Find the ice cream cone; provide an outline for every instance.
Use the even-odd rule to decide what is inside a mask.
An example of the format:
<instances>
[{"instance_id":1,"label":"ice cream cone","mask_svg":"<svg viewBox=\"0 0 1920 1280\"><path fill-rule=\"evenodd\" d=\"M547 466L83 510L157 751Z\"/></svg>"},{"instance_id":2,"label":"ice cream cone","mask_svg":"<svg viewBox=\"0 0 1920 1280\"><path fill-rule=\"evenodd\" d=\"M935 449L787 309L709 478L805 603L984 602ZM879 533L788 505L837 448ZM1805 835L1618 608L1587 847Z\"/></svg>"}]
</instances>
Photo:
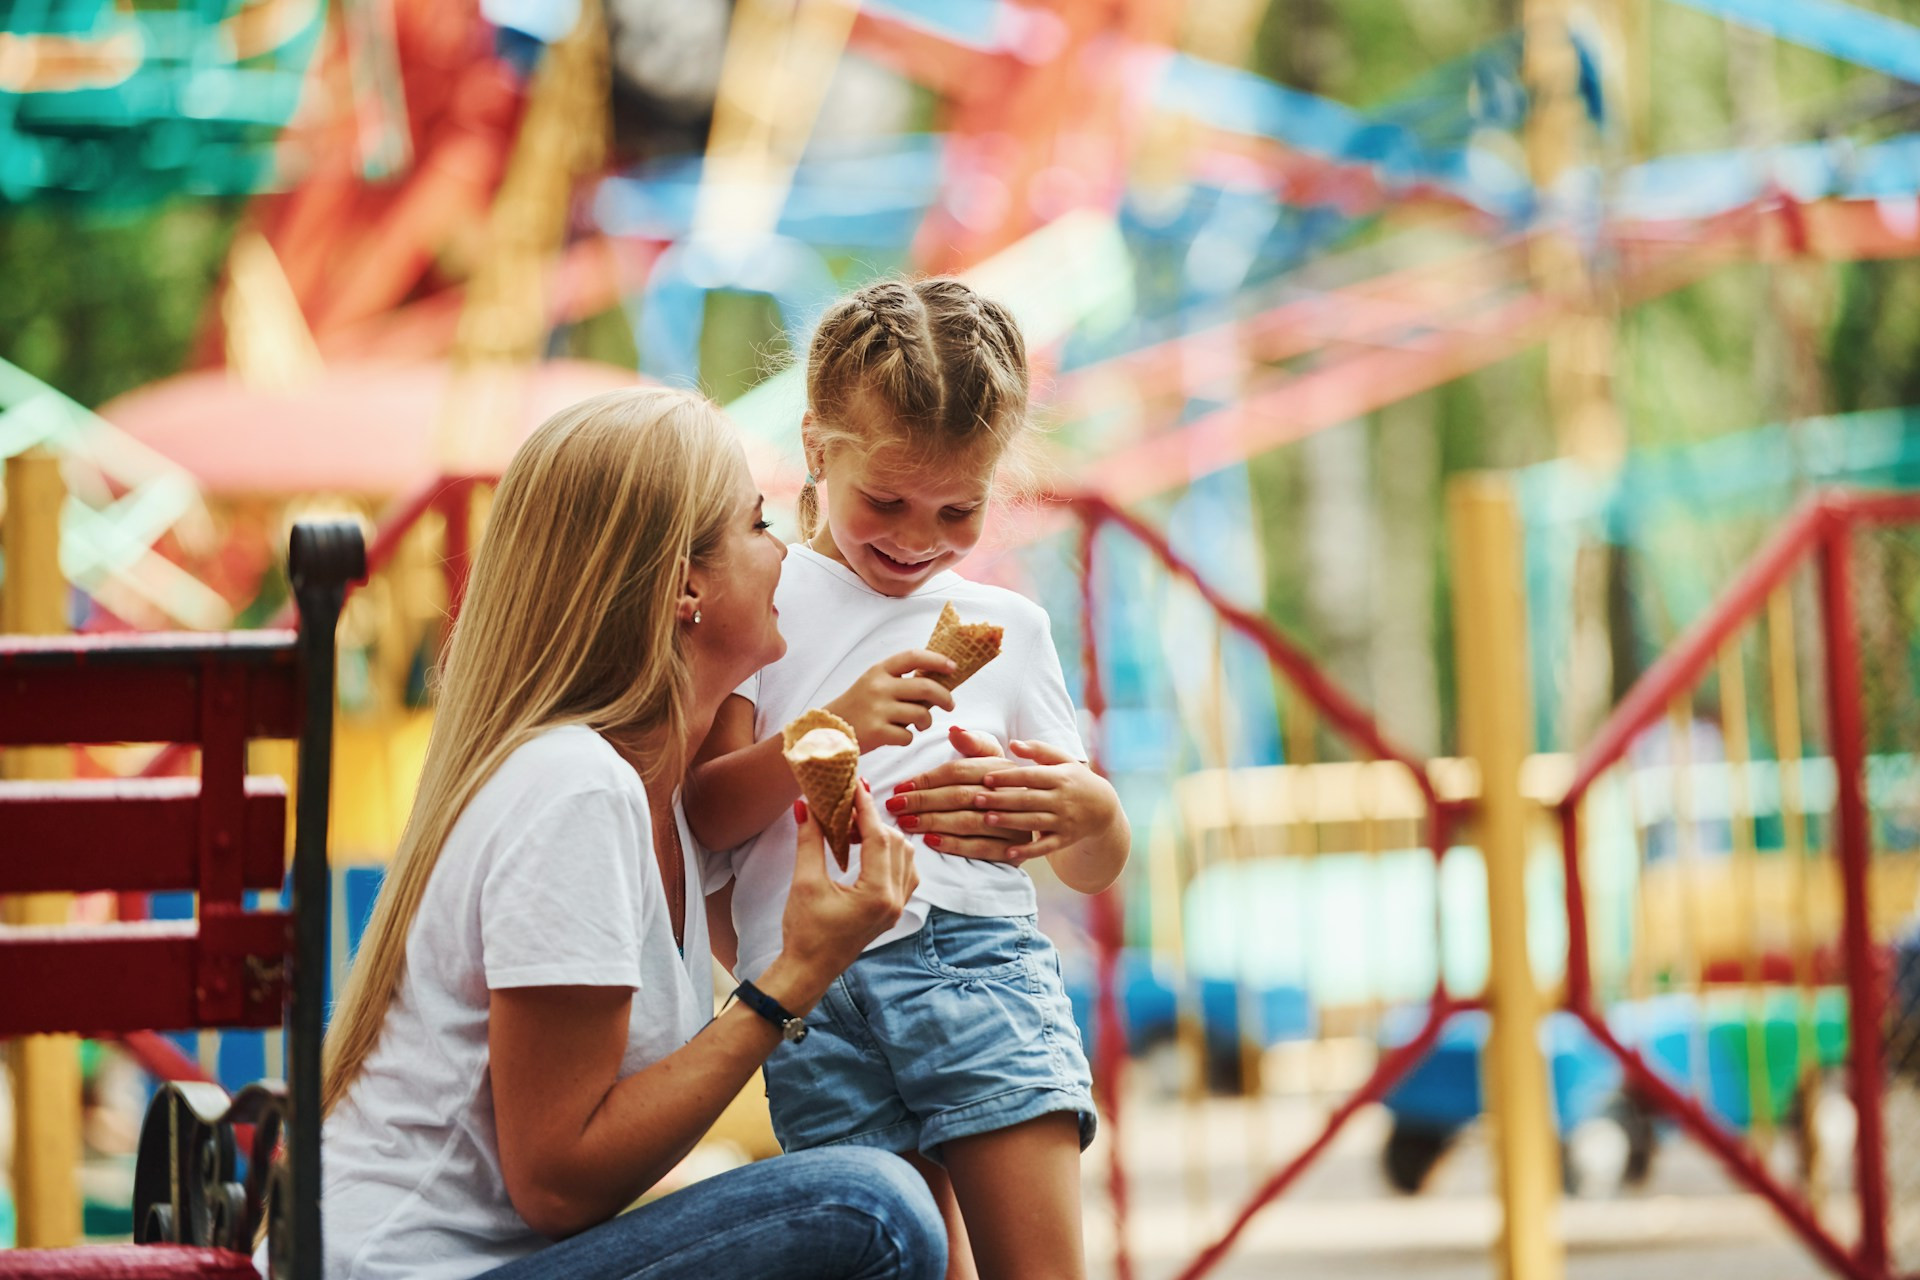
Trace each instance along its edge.
<instances>
[{"instance_id":1,"label":"ice cream cone","mask_svg":"<svg viewBox=\"0 0 1920 1280\"><path fill-rule=\"evenodd\" d=\"M947 601L926 647L953 660L957 668L950 674L928 672L922 673L952 691L1000 653L1003 627L988 623L962 623L952 603Z\"/></svg>"},{"instance_id":2,"label":"ice cream cone","mask_svg":"<svg viewBox=\"0 0 1920 1280\"><path fill-rule=\"evenodd\" d=\"M851 725L830 711L815 709L803 713L783 728L783 755L800 784L813 818L818 822L841 869L848 867L859 754L857 738ZM835 735L844 738L844 744L831 741Z\"/></svg>"}]
</instances>

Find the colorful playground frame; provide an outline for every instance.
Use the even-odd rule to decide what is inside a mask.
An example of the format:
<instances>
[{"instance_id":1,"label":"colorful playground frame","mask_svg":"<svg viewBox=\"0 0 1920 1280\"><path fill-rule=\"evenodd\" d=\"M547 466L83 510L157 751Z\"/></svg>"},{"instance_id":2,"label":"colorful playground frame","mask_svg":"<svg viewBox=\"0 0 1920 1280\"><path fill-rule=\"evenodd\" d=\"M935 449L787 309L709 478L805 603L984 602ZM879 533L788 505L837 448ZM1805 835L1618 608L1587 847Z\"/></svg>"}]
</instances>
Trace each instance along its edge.
<instances>
[{"instance_id":1,"label":"colorful playground frame","mask_svg":"<svg viewBox=\"0 0 1920 1280\"><path fill-rule=\"evenodd\" d=\"M1428 846L1437 862L1445 856L1460 818L1460 805L1438 795L1424 762L1391 741L1369 715L1332 682L1268 620L1233 603L1212 586L1159 532L1103 497L1087 493L1069 500L1079 522L1083 708L1098 727L1107 705L1100 675L1096 576L1099 533L1111 526L1141 545L1171 575L1189 585L1229 628L1251 641L1327 724L1373 759L1395 762L1408 770L1426 805ZM1225 1231L1179 1272L1180 1280L1194 1280L1220 1263L1251 1220L1306 1172L1361 1107L1380 1100L1432 1050L1449 1018L1480 1003L1456 998L1448 992L1443 975L1435 984L1420 1030L1380 1058L1367 1080L1330 1114L1316 1138L1272 1173L1239 1210ZM1116 886L1096 899L1095 938L1099 951L1094 1057L1097 1094L1111 1132L1109 1182L1116 1223L1115 1273L1122 1280L1132 1276L1132 1264L1127 1235L1127 1176L1120 1156L1120 1077L1125 1048L1115 984L1122 937L1120 891ZM1098 729L1089 745L1098 759Z\"/></svg>"},{"instance_id":2,"label":"colorful playground frame","mask_svg":"<svg viewBox=\"0 0 1920 1280\"><path fill-rule=\"evenodd\" d=\"M1894 1273L1887 1240L1889 1205L1883 1113L1885 994L1868 901L1871 828L1864 786L1865 747L1860 659L1851 557L1855 533L1863 526L1920 524L1920 495L1829 492L1815 496L1798 509L1708 612L1637 682L1583 753L1558 812L1565 867L1569 937L1566 1005L1624 1068L1632 1085L1718 1157L1737 1181L1768 1201L1825 1265L1855 1280L1888 1280ZM1810 560L1818 565L1829 734L1837 781L1835 842L1842 889L1842 970L1849 1001L1849 1091L1859 1124L1854 1150L1860 1233L1851 1251L1833 1236L1802 1197L1779 1182L1754 1153L1610 1030L1595 995L1582 876L1582 804L1597 779L1625 758L1632 740L1666 714L1669 703L1704 682L1724 645L1768 608L1769 600Z\"/></svg>"}]
</instances>

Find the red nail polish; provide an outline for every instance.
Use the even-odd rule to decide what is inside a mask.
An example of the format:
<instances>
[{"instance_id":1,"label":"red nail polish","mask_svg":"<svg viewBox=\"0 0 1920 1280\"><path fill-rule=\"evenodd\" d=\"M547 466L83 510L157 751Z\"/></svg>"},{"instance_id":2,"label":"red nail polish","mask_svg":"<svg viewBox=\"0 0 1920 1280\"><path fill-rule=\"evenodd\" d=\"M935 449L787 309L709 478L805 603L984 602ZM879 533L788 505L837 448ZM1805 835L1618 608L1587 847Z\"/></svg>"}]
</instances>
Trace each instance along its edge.
<instances>
[{"instance_id":1,"label":"red nail polish","mask_svg":"<svg viewBox=\"0 0 1920 1280\"><path fill-rule=\"evenodd\" d=\"M793 812L796 822L804 822L807 817L807 807L805 799L795 800L793 807Z\"/></svg>"},{"instance_id":2,"label":"red nail polish","mask_svg":"<svg viewBox=\"0 0 1920 1280\"><path fill-rule=\"evenodd\" d=\"M907 781L899 784L893 789L896 795L916 790L915 784L911 781Z\"/></svg>"},{"instance_id":3,"label":"red nail polish","mask_svg":"<svg viewBox=\"0 0 1920 1280\"><path fill-rule=\"evenodd\" d=\"M908 814L902 814L897 818L898 824L901 828L910 830L916 828L919 823L919 819L916 815Z\"/></svg>"},{"instance_id":4,"label":"red nail polish","mask_svg":"<svg viewBox=\"0 0 1920 1280\"><path fill-rule=\"evenodd\" d=\"M939 848L940 844L940 836L929 834L924 837L924 842L931 848Z\"/></svg>"},{"instance_id":5,"label":"red nail polish","mask_svg":"<svg viewBox=\"0 0 1920 1280\"><path fill-rule=\"evenodd\" d=\"M904 809L906 802L902 797L896 795L887 799L885 804L888 811L896 814L900 812Z\"/></svg>"}]
</instances>

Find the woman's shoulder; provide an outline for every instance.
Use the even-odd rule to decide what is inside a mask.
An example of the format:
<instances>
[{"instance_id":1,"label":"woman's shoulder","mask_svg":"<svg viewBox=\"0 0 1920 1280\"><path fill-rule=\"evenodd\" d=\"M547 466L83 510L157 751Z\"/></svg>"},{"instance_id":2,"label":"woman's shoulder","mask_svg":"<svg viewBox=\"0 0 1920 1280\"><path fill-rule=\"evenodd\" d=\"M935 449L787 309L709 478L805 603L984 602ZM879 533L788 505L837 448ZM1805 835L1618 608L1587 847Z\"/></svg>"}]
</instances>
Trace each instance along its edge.
<instances>
[{"instance_id":1,"label":"woman's shoulder","mask_svg":"<svg viewBox=\"0 0 1920 1280\"><path fill-rule=\"evenodd\" d=\"M644 789L636 772L599 733L583 725L562 725L543 729L511 752L487 785L487 789L548 797L606 791L640 795L644 803Z\"/></svg>"}]
</instances>

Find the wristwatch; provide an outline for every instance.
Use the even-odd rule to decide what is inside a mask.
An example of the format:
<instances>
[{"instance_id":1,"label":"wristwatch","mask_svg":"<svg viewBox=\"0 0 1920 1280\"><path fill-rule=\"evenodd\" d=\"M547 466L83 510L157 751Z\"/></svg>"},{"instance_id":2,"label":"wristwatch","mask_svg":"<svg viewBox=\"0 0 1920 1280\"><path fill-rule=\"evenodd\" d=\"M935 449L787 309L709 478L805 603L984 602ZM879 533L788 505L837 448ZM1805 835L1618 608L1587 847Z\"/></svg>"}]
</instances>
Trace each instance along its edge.
<instances>
[{"instance_id":1,"label":"wristwatch","mask_svg":"<svg viewBox=\"0 0 1920 1280\"><path fill-rule=\"evenodd\" d=\"M808 1027L802 1018L792 1014L779 1003L748 981L741 981L731 995L777 1027L784 1042L797 1043L805 1039L808 1033Z\"/></svg>"}]
</instances>

